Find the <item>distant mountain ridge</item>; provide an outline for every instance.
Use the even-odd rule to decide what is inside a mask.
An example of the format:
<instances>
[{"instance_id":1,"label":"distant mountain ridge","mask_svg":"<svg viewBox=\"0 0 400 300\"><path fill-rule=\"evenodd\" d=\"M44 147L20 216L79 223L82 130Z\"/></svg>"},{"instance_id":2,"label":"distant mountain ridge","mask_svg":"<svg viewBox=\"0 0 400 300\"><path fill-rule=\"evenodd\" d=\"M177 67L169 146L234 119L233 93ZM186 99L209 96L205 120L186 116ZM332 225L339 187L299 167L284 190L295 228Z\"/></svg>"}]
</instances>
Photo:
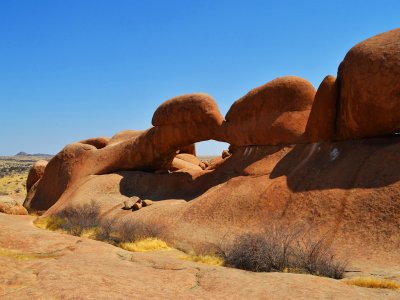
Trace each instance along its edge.
<instances>
[{"instance_id":1,"label":"distant mountain ridge","mask_svg":"<svg viewBox=\"0 0 400 300\"><path fill-rule=\"evenodd\" d=\"M15 156L36 156L34 157L40 156L38 157L47 156L54 156L51 154L47 154L39 153L33 154L29 154L25 152L21 151L22 152L18 152Z\"/></svg>"}]
</instances>

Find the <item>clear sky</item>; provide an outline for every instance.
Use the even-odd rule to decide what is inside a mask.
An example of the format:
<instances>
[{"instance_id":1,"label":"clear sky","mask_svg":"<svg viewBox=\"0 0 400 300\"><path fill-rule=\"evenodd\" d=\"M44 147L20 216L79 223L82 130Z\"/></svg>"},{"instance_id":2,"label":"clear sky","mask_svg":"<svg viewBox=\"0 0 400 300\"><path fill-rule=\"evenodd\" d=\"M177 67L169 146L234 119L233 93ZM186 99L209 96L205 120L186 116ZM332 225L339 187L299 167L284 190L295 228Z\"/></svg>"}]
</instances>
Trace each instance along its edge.
<instances>
[{"instance_id":1,"label":"clear sky","mask_svg":"<svg viewBox=\"0 0 400 300\"><path fill-rule=\"evenodd\" d=\"M219 0L179 1L67 0L0 0L0 155L13 155L20 151L32 153L56 153L68 143L91 137L108 136L125 129L145 129L150 127L152 115L160 103L176 95L195 92L206 92L214 97L222 113L226 113L232 103L251 89L280 76L295 75L307 78L316 88L327 73L336 75L337 68L347 51L355 44L371 36L400 26L400 1L250 1ZM218 154L227 146L214 142L200 144L197 151L201 154Z\"/></svg>"}]
</instances>

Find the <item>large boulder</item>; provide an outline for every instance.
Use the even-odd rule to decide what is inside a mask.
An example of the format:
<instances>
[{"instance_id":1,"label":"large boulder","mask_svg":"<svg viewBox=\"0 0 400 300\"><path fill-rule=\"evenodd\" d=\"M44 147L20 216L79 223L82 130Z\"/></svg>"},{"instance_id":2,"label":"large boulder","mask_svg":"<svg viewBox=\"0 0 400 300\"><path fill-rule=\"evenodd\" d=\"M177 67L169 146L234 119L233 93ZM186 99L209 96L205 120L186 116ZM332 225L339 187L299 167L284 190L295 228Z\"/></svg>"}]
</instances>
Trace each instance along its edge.
<instances>
[{"instance_id":1,"label":"large boulder","mask_svg":"<svg viewBox=\"0 0 400 300\"><path fill-rule=\"evenodd\" d=\"M26 185L27 193L35 183L42 178L43 175L46 167L48 163L46 160L40 160L36 162L35 162L33 166L31 168L28 174Z\"/></svg>"},{"instance_id":2,"label":"large boulder","mask_svg":"<svg viewBox=\"0 0 400 300\"><path fill-rule=\"evenodd\" d=\"M338 136L343 139L350 138L371 137L392 134L400 131L400 28L374 36L364 41L351 48L340 65L338 72L338 79L340 90L338 119L337 121Z\"/></svg>"},{"instance_id":3,"label":"large boulder","mask_svg":"<svg viewBox=\"0 0 400 300\"><path fill-rule=\"evenodd\" d=\"M225 140L234 146L259 145L293 144L305 142L304 132L315 94L315 89L308 81L299 77L291 76L277 78L264 85L254 89L234 103L231 107L226 116L226 121L223 125L224 129Z\"/></svg>"},{"instance_id":4,"label":"large boulder","mask_svg":"<svg viewBox=\"0 0 400 300\"><path fill-rule=\"evenodd\" d=\"M328 74L321 83L317 91L313 104L306 128L306 132L309 142L326 141L333 140L335 136L335 131L336 109L338 91L336 78Z\"/></svg>"},{"instance_id":5,"label":"large boulder","mask_svg":"<svg viewBox=\"0 0 400 300\"><path fill-rule=\"evenodd\" d=\"M166 101L160 105L154 113L152 120L152 124L156 126L191 123L199 123L204 122L208 124L214 123L219 125L224 120L213 98L206 94L196 93L198 94L189 94L178 96Z\"/></svg>"}]
</instances>

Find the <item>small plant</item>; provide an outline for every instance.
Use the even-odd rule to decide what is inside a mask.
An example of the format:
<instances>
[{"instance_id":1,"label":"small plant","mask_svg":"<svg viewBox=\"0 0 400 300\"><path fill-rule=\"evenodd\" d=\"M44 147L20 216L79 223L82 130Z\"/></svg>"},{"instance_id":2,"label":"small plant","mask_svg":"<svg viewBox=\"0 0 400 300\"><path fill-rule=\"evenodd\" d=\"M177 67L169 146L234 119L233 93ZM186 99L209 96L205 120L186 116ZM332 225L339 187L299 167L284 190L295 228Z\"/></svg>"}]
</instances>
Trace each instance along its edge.
<instances>
[{"instance_id":1,"label":"small plant","mask_svg":"<svg viewBox=\"0 0 400 300\"><path fill-rule=\"evenodd\" d=\"M392 280L384 279L379 279L372 277L356 277L358 278L346 279L343 280L346 284L360 286L360 287L373 288L394 289L400 289L400 285L399 283Z\"/></svg>"},{"instance_id":2,"label":"small plant","mask_svg":"<svg viewBox=\"0 0 400 300\"><path fill-rule=\"evenodd\" d=\"M54 231L62 229L63 225L65 224L65 220L57 216L51 216L47 217L44 217L38 218L34 221L34 225L39 228Z\"/></svg>"},{"instance_id":3,"label":"small plant","mask_svg":"<svg viewBox=\"0 0 400 300\"><path fill-rule=\"evenodd\" d=\"M80 237L83 237L93 239L98 239L98 238L101 233L101 228L99 227L90 227L88 228L84 228L80 233Z\"/></svg>"},{"instance_id":4,"label":"small plant","mask_svg":"<svg viewBox=\"0 0 400 300\"><path fill-rule=\"evenodd\" d=\"M189 254L180 258L190 261L197 262L210 265L216 266L220 266L224 265L224 259L218 256L212 255L203 255Z\"/></svg>"},{"instance_id":5,"label":"small plant","mask_svg":"<svg viewBox=\"0 0 400 300\"><path fill-rule=\"evenodd\" d=\"M141 252L154 251L167 250L171 249L163 240L156 238L143 238L145 239L141 239L131 242L125 242L120 244L120 247L126 250L134 252Z\"/></svg>"}]
</instances>

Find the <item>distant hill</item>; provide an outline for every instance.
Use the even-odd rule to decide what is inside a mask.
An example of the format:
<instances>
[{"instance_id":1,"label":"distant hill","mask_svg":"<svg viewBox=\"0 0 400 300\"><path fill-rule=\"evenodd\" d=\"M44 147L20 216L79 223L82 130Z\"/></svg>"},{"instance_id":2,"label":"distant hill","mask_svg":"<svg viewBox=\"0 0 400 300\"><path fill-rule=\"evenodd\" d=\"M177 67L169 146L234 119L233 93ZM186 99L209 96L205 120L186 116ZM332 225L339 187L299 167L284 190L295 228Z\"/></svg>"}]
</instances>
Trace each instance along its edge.
<instances>
[{"instance_id":1,"label":"distant hill","mask_svg":"<svg viewBox=\"0 0 400 300\"><path fill-rule=\"evenodd\" d=\"M32 156L39 157L54 156L51 154L45 154L41 153L33 154L29 154L25 152L19 152L14 156Z\"/></svg>"}]
</instances>

